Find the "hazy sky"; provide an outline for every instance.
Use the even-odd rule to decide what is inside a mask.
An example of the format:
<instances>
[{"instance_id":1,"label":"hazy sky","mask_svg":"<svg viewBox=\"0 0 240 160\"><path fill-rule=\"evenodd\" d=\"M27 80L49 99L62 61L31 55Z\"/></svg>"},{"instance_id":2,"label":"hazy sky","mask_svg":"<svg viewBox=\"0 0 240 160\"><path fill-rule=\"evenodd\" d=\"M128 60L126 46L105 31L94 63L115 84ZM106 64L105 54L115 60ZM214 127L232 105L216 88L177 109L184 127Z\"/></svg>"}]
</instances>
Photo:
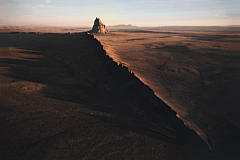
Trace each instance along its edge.
<instances>
[{"instance_id":1,"label":"hazy sky","mask_svg":"<svg viewBox=\"0 0 240 160\"><path fill-rule=\"evenodd\" d=\"M0 25L37 25L60 26L68 26L79 27L84 26L91 27L95 18L96 17L100 17L105 25L130 24L140 26L158 26L181 25L192 25L194 26L199 25L203 26L210 25L240 25L240 0L120 0L46 0L0 0Z\"/></svg>"}]
</instances>

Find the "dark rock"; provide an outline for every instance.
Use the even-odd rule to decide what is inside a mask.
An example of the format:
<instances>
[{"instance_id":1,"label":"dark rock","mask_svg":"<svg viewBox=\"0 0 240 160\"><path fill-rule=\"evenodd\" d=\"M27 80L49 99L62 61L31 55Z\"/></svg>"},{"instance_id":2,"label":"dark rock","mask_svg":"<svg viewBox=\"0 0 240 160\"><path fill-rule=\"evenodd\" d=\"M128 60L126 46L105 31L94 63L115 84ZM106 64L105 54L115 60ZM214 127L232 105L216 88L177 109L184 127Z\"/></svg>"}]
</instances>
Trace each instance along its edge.
<instances>
[{"instance_id":1,"label":"dark rock","mask_svg":"<svg viewBox=\"0 0 240 160\"><path fill-rule=\"evenodd\" d=\"M94 24L92 30L89 31L89 33L104 33L102 34L108 33L108 30L105 26L101 21L99 17L98 19L97 16L94 22Z\"/></svg>"}]
</instances>

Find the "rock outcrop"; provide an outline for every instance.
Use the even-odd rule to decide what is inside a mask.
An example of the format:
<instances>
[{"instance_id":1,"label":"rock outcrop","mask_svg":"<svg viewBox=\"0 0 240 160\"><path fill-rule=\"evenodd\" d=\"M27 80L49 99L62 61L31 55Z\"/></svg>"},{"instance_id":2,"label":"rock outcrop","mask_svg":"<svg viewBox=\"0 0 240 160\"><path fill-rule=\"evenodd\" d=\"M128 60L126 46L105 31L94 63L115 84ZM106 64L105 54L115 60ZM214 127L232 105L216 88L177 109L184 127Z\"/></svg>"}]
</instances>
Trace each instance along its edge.
<instances>
[{"instance_id":1,"label":"rock outcrop","mask_svg":"<svg viewBox=\"0 0 240 160\"><path fill-rule=\"evenodd\" d=\"M98 19L97 16L94 22L94 24L92 30L89 31L89 33L104 33L102 34L108 33L108 30L105 26L101 21L99 17Z\"/></svg>"}]
</instances>

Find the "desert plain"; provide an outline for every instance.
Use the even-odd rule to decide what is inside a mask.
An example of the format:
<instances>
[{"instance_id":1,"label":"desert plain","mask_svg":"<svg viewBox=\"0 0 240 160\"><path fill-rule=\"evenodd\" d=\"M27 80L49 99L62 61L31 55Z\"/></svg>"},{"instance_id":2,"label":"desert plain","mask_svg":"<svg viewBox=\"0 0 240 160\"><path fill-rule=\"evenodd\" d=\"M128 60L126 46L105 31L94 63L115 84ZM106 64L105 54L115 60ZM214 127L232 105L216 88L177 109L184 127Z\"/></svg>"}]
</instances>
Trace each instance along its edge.
<instances>
[{"instance_id":1,"label":"desert plain","mask_svg":"<svg viewBox=\"0 0 240 160\"><path fill-rule=\"evenodd\" d=\"M0 120L1 125L0 136L0 159L142 159L181 160L239 159L240 155L240 110L239 95L240 85L240 32L236 30L188 30L153 30L149 29L129 30L110 30L109 34L97 34L91 35L86 33L87 29L37 28L15 27L0 27Z\"/></svg>"}]
</instances>

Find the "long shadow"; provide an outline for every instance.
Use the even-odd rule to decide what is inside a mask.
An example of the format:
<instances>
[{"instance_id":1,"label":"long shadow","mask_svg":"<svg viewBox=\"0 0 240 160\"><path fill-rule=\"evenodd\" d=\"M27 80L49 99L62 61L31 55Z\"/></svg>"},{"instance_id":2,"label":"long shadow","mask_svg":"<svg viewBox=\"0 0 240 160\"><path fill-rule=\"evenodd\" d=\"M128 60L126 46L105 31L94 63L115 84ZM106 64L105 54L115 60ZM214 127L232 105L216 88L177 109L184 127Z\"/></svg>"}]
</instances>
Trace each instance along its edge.
<instances>
[{"instance_id":1,"label":"long shadow","mask_svg":"<svg viewBox=\"0 0 240 160\"><path fill-rule=\"evenodd\" d=\"M12 46L26 50L32 50L37 52L22 51L22 53L32 55L41 55L43 58L1 58L0 61L2 67L9 67L10 74L3 75L17 80L15 81L29 81L44 84L48 87L43 88L41 92L46 97L63 101L83 104L88 109L106 113L114 115L115 118L85 113L86 115L103 120L119 128L132 131L139 134L168 141L172 143L177 143L192 147L198 156L203 150L208 156L208 147L195 132L185 126L182 121L176 117L176 113L169 108L166 104L154 95L154 92L131 73L124 66L118 65L109 58L100 43L91 36L87 35L33 35L22 35L11 34L4 36L7 40L3 46ZM24 43L20 40L24 37Z\"/></svg>"}]
</instances>

